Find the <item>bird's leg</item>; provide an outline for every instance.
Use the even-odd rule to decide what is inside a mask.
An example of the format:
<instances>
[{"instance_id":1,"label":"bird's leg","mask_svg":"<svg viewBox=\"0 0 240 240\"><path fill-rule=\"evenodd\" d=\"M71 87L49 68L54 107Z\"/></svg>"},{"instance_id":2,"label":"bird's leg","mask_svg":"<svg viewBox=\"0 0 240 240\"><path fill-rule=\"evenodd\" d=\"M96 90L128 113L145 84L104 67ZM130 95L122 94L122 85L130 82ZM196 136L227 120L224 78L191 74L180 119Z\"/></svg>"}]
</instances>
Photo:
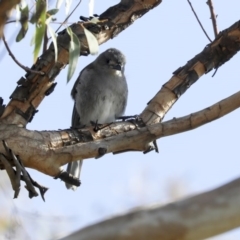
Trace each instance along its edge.
<instances>
[{"instance_id":1,"label":"bird's leg","mask_svg":"<svg viewBox=\"0 0 240 240\"><path fill-rule=\"evenodd\" d=\"M96 132L100 130L102 125L103 124L98 124L98 119L94 122L95 121L90 121L91 125L95 127L92 129Z\"/></svg>"},{"instance_id":2,"label":"bird's leg","mask_svg":"<svg viewBox=\"0 0 240 240\"><path fill-rule=\"evenodd\" d=\"M105 124L99 124L97 119L96 122L92 121L89 122L93 125L91 126L94 126L94 129L92 129L96 132L105 128L111 125L112 123L113 125L113 122Z\"/></svg>"},{"instance_id":3,"label":"bird's leg","mask_svg":"<svg viewBox=\"0 0 240 240\"><path fill-rule=\"evenodd\" d=\"M7 154L8 155L0 154L0 159L5 167L6 170L11 182L12 187L14 191L14 198L17 198L20 191L20 180L24 181L27 185L25 186L29 193L29 198L30 198L38 196L38 194L33 186L38 187L43 200L45 201L44 196L45 192L49 189L45 187L40 185L32 179L28 172L26 170L19 156L15 155L13 151L10 149L5 141L3 141L3 145ZM15 166L16 170L13 167Z\"/></svg>"}]
</instances>

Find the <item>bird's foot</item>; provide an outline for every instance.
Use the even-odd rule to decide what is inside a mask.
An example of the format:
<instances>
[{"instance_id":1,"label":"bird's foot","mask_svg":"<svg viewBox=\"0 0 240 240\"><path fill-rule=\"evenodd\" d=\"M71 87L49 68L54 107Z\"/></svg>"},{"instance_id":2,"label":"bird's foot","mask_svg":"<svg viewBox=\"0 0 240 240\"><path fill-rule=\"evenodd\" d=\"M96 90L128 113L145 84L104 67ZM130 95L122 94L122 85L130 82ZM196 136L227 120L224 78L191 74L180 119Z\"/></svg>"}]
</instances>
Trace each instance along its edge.
<instances>
[{"instance_id":1,"label":"bird's foot","mask_svg":"<svg viewBox=\"0 0 240 240\"><path fill-rule=\"evenodd\" d=\"M139 116L140 115L135 115L131 116L123 116L116 118L119 120L131 122L133 124L137 127L141 126L142 127L146 125ZM159 153L158 145L157 144L156 140L152 141L154 142L149 143L148 149L143 152L145 154L150 152L151 151L155 150L155 152Z\"/></svg>"},{"instance_id":2,"label":"bird's foot","mask_svg":"<svg viewBox=\"0 0 240 240\"><path fill-rule=\"evenodd\" d=\"M112 123L113 122L106 124L99 124L97 119L94 123L94 121L90 121L91 125L95 127L92 129L96 132L105 128L111 125Z\"/></svg>"}]
</instances>

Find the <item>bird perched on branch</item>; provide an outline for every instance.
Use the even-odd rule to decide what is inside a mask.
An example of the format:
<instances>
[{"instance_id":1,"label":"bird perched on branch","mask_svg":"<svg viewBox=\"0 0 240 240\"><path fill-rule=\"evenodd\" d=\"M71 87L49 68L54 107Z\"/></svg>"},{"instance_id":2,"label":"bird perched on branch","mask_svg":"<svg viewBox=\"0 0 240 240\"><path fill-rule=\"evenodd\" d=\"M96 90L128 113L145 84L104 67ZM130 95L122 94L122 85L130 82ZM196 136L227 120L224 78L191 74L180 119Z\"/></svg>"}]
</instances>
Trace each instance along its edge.
<instances>
[{"instance_id":1,"label":"bird perched on branch","mask_svg":"<svg viewBox=\"0 0 240 240\"><path fill-rule=\"evenodd\" d=\"M74 100L74 104L72 116L72 127L87 126L91 125L91 122L95 122L99 124L114 122L116 118L121 116L124 114L127 102L128 90L126 79L124 74L125 62L126 64L125 56L118 50L114 48L110 48L98 56L95 61L88 65L80 72L79 76L74 85L71 94ZM78 160L68 164L67 171L75 177L79 179L83 160ZM66 183L66 188L76 190L77 187Z\"/></svg>"}]
</instances>

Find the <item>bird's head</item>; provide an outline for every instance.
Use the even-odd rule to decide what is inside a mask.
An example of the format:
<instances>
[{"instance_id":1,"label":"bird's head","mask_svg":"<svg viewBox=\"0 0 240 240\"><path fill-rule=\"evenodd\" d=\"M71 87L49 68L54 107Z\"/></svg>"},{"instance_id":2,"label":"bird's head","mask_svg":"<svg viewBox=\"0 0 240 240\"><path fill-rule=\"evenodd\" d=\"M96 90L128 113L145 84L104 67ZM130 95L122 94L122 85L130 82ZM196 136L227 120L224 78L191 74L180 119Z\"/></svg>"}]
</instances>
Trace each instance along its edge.
<instances>
[{"instance_id":1,"label":"bird's head","mask_svg":"<svg viewBox=\"0 0 240 240\"><path fill-rule=\"evenodd\" d=\"M111 48L107 50L99 55L95 61L98 64L103 68L106 68L111 69L118 72L119 71L123 73L126 61L125 56L118 50L114 48Z\"/></svg>"}]
</instances>

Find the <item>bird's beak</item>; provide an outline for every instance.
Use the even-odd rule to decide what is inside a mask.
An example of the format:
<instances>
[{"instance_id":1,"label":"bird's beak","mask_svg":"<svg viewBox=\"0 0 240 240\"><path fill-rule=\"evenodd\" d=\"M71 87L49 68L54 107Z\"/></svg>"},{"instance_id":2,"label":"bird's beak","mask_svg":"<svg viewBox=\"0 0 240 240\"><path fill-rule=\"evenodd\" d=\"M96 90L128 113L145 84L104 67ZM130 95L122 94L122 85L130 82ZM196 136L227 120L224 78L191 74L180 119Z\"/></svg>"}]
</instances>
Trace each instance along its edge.
<instances>
[{"instance_id":1,"label":"bird's beak","mask_svg":"<svg viewBox=\"0 0 240 240\"><path fill-rule=\"evenodd\" d=\"M120 64L114 64L110 66L113 68L111 69L113 69L117 70L122 71L123 66Z\"/></svg>"}]
</instances>

